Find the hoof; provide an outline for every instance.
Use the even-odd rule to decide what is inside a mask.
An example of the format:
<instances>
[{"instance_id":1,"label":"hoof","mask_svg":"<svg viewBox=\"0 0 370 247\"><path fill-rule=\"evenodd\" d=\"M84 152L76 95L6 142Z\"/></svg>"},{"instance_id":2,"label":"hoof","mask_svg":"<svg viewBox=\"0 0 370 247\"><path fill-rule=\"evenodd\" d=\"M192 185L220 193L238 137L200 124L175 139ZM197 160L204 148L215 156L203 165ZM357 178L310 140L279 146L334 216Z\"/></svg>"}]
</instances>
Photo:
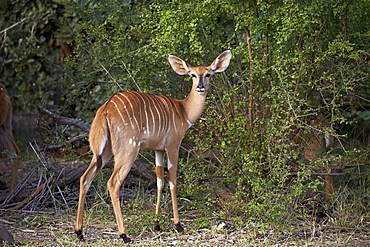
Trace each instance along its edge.
<instances>
[{"instance_id":1,"label":"hoof","mask_svg":"<svg viewBox=\"0 0 370 247\"><path fill-rule=\"evenodd\" d=\"M156 231L160 231L161 229L159 225L160 224L158 224L154 226L154 230Z\"/></svg>"},{"instance_id":2,"label":"hoof","mask_svg":"<svg viewBox=\"0 0 370 247\"><path fill-rule=\"evenodd\" d=\"M156 231L160 231L161 229L159 224L159 220L157 219L155 219L154 222L155 225L153 229Z\"/></svg>"},{"instance_id":3,"label":"hoof","mask_svg":"<svg viewBox=\"0 0 370 247\"><path fill-rule=\"evenodd\" d=\"M77 236L78 239L80 240L84 240L83 233L82 235L82 230L76 230L75 232Z\"/></svg>"},{"instance_id":4,"label":"hoof","mask_svg":"<svg viewBox=\"0 0 370 247\"><path fill-rule=\"evenodd\" d=\"M179 223L175 225L176 227L177 232L182 233L180 232L184 232L184 229L181 225L181 223Z\"/></svg>"},{"instance_id":5,"label":"hoof","mask_svg":"<svg viewBox=\"0 0 370 247\"><path fill-rule=\"evenodd\" d=\"M121 238L123 239L125 243L130 243L131 241L132 240L128 237L127 236L126 234L121 234L120 237Z\"/></svg>"}]
</instances>

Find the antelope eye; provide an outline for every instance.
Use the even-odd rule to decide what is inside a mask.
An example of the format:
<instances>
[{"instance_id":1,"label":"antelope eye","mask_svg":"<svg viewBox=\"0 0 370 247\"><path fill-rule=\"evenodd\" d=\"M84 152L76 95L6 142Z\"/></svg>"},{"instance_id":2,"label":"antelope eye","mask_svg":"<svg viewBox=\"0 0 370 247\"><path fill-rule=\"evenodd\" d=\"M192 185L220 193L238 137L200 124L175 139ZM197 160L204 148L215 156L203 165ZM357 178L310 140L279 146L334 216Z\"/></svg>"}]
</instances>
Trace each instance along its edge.
<instances>
[{"instance_id":1,"label":"antelope eye","mask_svg":"<svg viewBox=\"0 0 370 247\"><path fill-rule=\"evenodd\" d=\"M192 78L193 76L193 78L198 77L194 74L190 74Z\"/></svg>"},{"instance_id":2,"label":"antelope eye","mask_svg":"<svg viewBox=\"0 0 370 247\"><path fill-rule=\"evenodd\" d=\"M212 75L210 74L206 74L205 77L208 78Z\"/></svg>"}]
</instances>

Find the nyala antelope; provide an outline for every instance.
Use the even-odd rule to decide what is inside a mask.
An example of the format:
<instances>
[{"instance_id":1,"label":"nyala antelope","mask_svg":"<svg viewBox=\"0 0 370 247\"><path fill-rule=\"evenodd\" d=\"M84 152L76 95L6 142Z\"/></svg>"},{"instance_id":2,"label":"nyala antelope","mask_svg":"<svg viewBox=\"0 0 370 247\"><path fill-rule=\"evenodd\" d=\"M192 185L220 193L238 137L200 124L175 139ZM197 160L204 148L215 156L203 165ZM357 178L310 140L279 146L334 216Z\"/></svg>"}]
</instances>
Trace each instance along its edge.
<instances>
[{"instance_id":1,"label":"nyala antelope","mask_svg":"<svg viewBox=\"0 0 370 247\"><path fill-rule=\"evenodd\" d=\"M209 77L217 72L222 72L228 67L231 57L231 51L227 50L217 57L210 66L193 67L183 60L175 56L169 55L168 60L174 71L181 75L191 75L193 83L192 88L188 96L183 100L177 100L161 95L151 95L138 92L128 91L119 92L114 95L104 104L98 110L92 124L89 139L91 149L93 153L92 161L80 180L80 188L78 210L75 231L79 239L83 239L83 215L86 193L92 181L107 162L114 156L114 170L107 183L118 227L118 235L127 243L131 241L127 234L123 220L120 206L119 193L121 185L131 168L139 150L154 150L158 191L157 195L156 214L160 214L160 200L164 184L163 173L164 152L167 153L168 176L173 208L174 222L177 232L183 232L184 230L180 222L176 194L176 180L179 148L185 133L202 114L209 85ZM160 229L157 220L155 229Z\"/></svg>"},{"instance_id":2,"label":"nyala antelope","mask_svg":"<svg viewBox=\"0 0 370 247\"><path fill-rule=\"evenodd\" d=\"M14 140L12 132L12 108L9 95L4 85L0 83L0 143L1 149L0 153L3 149L10 151L10 161L12 168L12 173L10 185L10 191L14 190L17 182L18 174L18 163L13 163L13 158L19 155L20 151L17 146Z\"/></svg>"}]
</instances>

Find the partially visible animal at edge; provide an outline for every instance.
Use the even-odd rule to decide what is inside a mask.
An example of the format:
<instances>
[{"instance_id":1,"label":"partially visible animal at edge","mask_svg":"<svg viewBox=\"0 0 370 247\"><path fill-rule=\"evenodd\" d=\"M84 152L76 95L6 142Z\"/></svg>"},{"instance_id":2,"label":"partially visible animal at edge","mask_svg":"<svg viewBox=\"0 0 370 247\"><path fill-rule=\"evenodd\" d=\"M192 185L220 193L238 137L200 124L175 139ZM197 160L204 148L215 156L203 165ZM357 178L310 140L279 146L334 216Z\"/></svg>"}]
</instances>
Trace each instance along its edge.
<instances>
[{"instance_id":1,"label":"partially visible animal at edge","mask_svg":"<svg viewBox=\"0 0 370 247\"><path fill-rule=\"evenodd\" d=\"M10 184L10 191L14 190L17 183L18 173L18 163L13 160L18 154L19 156L20 151L15 142L13 137L12 130L12 106L10 100L9 94L4 85L0 83L0 148L1 152L6 151L6 149L9 153L8 157L12 168L12 172Z\"/></svg>"}]
</instances>

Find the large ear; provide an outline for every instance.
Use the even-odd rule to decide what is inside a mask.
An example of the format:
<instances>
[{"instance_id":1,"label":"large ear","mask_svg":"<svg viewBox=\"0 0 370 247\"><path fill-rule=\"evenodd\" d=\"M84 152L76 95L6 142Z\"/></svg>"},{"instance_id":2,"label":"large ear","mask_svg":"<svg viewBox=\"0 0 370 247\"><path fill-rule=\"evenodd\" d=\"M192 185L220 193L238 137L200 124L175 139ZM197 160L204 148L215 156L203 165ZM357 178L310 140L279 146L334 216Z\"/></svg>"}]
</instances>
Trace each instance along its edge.
<instances>
[{"instance_id":1,"label":"large ear","mask_svg":"<svg viewBox=\"0 0 370 247\"><path fill-rule=\"evenodd\" d=\"M181 59L175 56L171 55L168 58L170 64L174 71L181 75L187 75L189 74L192 67L187 63Z\"/></svg>"},{"instance_id":2,"label":"large ear","mask_svg":"<svg viewBox=\"0 0 370 247\"><path fill-rule=\"evenodd\" d=\"M226 50L216 58L210 66L211 70L214 72L222 72L228 67L231 57L232 54L230 50Z\"/></svg>"}]
</instances>

